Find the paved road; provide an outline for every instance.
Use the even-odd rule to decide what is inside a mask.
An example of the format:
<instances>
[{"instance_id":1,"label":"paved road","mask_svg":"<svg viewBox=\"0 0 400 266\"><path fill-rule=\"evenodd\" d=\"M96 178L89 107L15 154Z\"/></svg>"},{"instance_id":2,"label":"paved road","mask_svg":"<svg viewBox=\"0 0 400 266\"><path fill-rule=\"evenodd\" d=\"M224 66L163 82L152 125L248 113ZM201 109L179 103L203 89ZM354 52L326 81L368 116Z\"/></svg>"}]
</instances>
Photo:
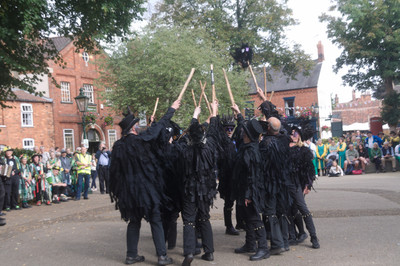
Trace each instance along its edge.
<instances>
[{"instance_id":1,"label":"paved road","mask_svg":"<svg viewBox=\"0 0 400 266\"><path fill-rule=\"evenodd\" d=\"M214 262L206 262L196 258L192 265L298 265L400 265L400 173L386 173L332 178L320 177L315 187L317 191L307 196L307 202L314 215L318 235L322 249L316 250L310 248L309 238L301 245L291 247L291 251L279 256L274 256L261 262L249 262L247 255L233 254L233 249L242 245L244 241L244 232L239 236L225 236L222 215L223 202L218 198L216 206L212 211L212 222L216 252ZM125 236L126 224L120 220L119 214L110 203L108 196L94 192L88 201L69 202L58 205L34 207L28 210L14 211L7 214L7 226L0 227L0 265L122 265L125 257ZM143 221L139 246L140 253L146 257L146 261L139 265L154 265L156 261L155 251L152 243L149 225ZM182 224L179 220L178 231L178 247L168 253L178 266L182 261Z\"/></svg>"}]
</instances>

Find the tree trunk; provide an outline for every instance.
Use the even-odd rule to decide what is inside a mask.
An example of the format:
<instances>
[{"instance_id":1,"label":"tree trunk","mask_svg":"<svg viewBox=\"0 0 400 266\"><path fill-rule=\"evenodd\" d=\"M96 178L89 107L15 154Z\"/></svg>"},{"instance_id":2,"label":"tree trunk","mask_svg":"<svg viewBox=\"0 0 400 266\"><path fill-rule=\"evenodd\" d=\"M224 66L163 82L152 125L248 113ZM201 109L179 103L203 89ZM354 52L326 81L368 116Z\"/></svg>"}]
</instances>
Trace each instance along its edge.
<instances>
[{"instance_id":1,"label":"tree trunk","mask_svg":"<svg viewBox=\"0 0 400 266\"><path fill-rule=\"evenodd\" d=\"M392 92L394 88L393 80L391 77L389 78L384 79L385 91L385 95L387 95L391 93Z\"/></svg>"}]
</instances>

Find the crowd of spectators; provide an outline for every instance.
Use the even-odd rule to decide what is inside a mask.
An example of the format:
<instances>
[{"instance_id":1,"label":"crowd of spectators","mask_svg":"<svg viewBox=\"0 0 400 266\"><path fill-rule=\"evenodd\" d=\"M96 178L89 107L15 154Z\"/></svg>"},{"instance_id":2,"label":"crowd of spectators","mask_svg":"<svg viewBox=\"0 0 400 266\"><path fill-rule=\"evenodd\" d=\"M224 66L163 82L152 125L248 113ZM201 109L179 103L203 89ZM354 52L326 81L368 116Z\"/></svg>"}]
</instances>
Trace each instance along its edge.
<instances>
[{"instance_id":1,"label":"crowd of spectators","mask_svg":"<svg viewBox=\"0 0 400 266\"><path fill-rule=\"evenodd\" d=\"M386 162L392 163L392 171L396 172L396 160L400 162L400 132L391 131L388 137L382 132L374 136L370 130L364 133L357 131L352 133L348 133L337 139L333 138L329 138L327 143L324 144L320 138L316 143L315 148L311 148L316 156L314 162L317 175L340 176L348 174L363 174L367 165L371 163L375 164L375 169L376 173L382 172L386 172Z\"/></svg>"},{"instance_id":2,"label":"crowd of spectators","mask_svg":"<svg viewBox=\"0 0 400 266\"><path fill-rule=\"evenodd\" d=\"M31 208L33 204L39 206L43 204L49 205L56 204L70 200L80 200L82 195L85 200L89 199L88 194L93 191L97 191L96 178L99 177L100 194L108 193L108 171L110 162L111 154L103 142L96 153L88 154L86 147L79 147L73 152L69 149L50 148L48 152L44 147L35 147L33 155L22 154L19 156L14 155L14 149L8 146L4 147L0 160L0 218L6 214L2 211L20 210L23 208ZM1 218L0 224L5 224L4 218ZM1 196L4 192L4 197Z\"/></svg>"}]
</instances>

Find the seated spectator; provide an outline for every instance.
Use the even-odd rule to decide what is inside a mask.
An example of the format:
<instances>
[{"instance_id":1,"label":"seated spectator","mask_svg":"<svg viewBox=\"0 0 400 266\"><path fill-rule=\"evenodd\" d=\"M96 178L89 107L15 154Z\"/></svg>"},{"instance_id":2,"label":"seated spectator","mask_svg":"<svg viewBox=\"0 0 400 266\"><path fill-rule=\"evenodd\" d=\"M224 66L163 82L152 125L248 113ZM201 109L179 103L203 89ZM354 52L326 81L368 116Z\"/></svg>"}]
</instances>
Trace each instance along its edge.
<instances>
[{"instance_id":1,"label":"seated spectator","mask_svg":"<svg viewBox=\"0 0 400 266\"><path fill-rule=\"evenodd\" d=\"M390 161L392 164L392 171L395 172L396 170L396 161L394 155L393 148L389 146L389 142L387 140L384 144L384 145L382 148L382 168L384 172L386 172L385 167L385 165L386 161Z\"/></svg>"},{"instance_id":2,"label":"seated spectator","mask_svg":"<svg viewBox=\"0 0 400 266\"><path fill-rule=\"evenodd\" d=\"M52 171L48 174L47 178L47 182L51 185L52 189L53 199L53 203L58 203L61 201L67 201L67 197L65 196L66 188L66 184L62 182L62 177L60 171L60 167L56 166L53 166Z\"/></svg>"},{"instance_id":3,"label":"seated spectator","mask_svg":"<svg viewBox=\"0 0 400 266\"><path fill-rule=\"evenodd\" d=\"M382 146L382 139L377 136L372 135L372 133L373 132L369 131L367 133L367 138L365 138L365 140L364 145L366 149L367 147L369 154L370 152L370 150L373 149L373 144L376 143L377 143L379 148L383 147Z\"/></svg>"},{"instance_id":4,"label":"seated spectator","mask_svg":"<svg viewBox=\"0 0 400 266\"><path fill-rule=\"evenodd\" d=\"M363 144L360 143L357 147L357 150L359 154L359 159L361 163L363 173L364 171L365 173L365 166L369 164L370 162L368 153L367 149L365 149Z\"/></svg>"},{"instance_id":5,"label":"seated spectator","mask_svg":"<svg viewBox=\"0 0 400 266\"><path fill-rule=\"evenodd\" d=\"M394 150L395 148L399 143L400 145L400 137L395 131L391 131L390 134L390 145Z\"/></svg>"},{"instance_id":6,"label":"seated spectator","mask_svg":"<svg viewBox=\"0 0 400 266\"><path fill-rule=\"evenodd\" d=\"M334 177L343 176L344 174L343 170L341 168L335 160L334 162L333 160L332 165L329 170L328 176L330 177Z\"/></svg>"},{"instance_id":7,"label":"seated spectator","mask_svg":"<svg viewBox=\"0 0 400 266\"><path fill-rule=\"evenodd\" d=\"M400 144L398 144L395 148L394 153L395 151L395 157L399 162L400 164Z\"/></svg>"},{"instance_id":8,"label":"seated spectator","mask_svg":"<svg viewBox=\"0 0 400 266\"><path fill-rule=\"evenodd\" d=\"M328 152L327 159L330 160L338 160L339 156L338 155L338 144L331 138L329 139L330 145L328 147Z\"/></svg>"},{"instance_id":9,"label":"seated spectator","mask_svg":"<svg viewBox=\"0 0 400 266\"><path fill-rule=\"evenodd\" d=\"M346 161L345 159L344 166L344 172L346 172L348 166L350 165L354 166L354 170L357 170L359 165L359 155L358 151L354 149L354 145L350 143L349 148L345 153Z\"/></svg>"},{"instance_id":10,"label":"seated spectator","mask_svg":"<svg viewBox=\"0 0 400 266\"><path fill-rule=\"evenodd\" d=\"M374 142L376 143L373 143L373 148L369 150L371 151L369 152L370 160L375 164L376 172L377 173L381 170L382 166L381 165L382 152L380 148L379 147L378 143Z\"/></svg>"}]
</instances>

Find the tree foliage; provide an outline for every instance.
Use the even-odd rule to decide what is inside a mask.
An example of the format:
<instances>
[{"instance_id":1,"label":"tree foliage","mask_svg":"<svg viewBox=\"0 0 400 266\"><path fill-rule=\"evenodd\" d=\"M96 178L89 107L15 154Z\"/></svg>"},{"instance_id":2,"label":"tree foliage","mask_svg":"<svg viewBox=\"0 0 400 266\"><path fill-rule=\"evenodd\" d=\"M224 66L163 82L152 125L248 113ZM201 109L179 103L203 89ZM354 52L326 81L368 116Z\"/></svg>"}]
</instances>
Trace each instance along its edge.
<instances>
[{"instance_id":1,"label":"tree foliage","mask_svg":"<svg viewBox=\"0 0 400 266\"><path fill-rule=\"evenodd\" d=\"M298 73L304 70L309 71L312 65L309 56L305 54L299 45L295 44L290 46L285 35L284 31L287 27L295 24L295 20L291 17L292 11L287 5L287 0L278 1L276 0L237 0L233 1L223 0L164 0L157 8L158 11L152 16L152 27L175 25L174 26L192 29L200 28L205 30L209 39L213 42L217 41L224 44L224 48L233 54L236 48L240 48L242 44L248 43L254 49L254 65L267 64L275 68L283 69L283 72L292 78Z\"/></svg>"},{"instance_id":2,"label":"tree foliage","mask_svg":"<svg viewBox=\"0 0 400 266\"><path fill-rule=\"evenodd\" d=\"M328 37L343 50L341 54L337 59L335 69L337 71L346 65L350 67L348 73L342 77L344 82L361 90L372 89L376 91L382 91L383 87L386 93L390 93L393 89L393 82L399 81L400 73L400 1L396 0L334 0L335 4L331 7L331 11L340 13L340 16L324 14L320 17L320 20L328 23Z\"/></svg>"},{"instance_id":3,"label":"tree foliage","mask_svg":"<svg viewBox=\"0 0 400 266\"><path fill-rule=\"evenodd\" d=\"M102 71L98 86L113 88L112 92L106 95L111 102L113 107L118 110L125 110L127 105L137 112L146 111L147 116L152 114L157 96L159 100L157 115L160 117L178 96L192 68L197 68L182 101L182 106L178 113L177 121L189 123L194 107L191 92L193 88L197 103L201 92L199 81L207 82L206 93L211 102L211 89L210 64L214 64L216 94L221 106L220 113L227 113L231 106L222 70L229 68L229 53L220 47L219 42L213 42L207 38L205 32L199 29L187 30L180 28L160 27L154 30L149 30L124 44L111 56L105 59L101 67ZM236 103L243 108L243 103L248 93L248 86L245 81L244 72L228 71L228 75ZM206 119L208 113L205 103L202 107L202 120Z\"/></svg>"},{"instance_id":4,"label":"tree foliage","mask_svg":"<svg viewBox=\"0 0 400 266\"><path fill-rule=\"evenodd\" d=\"M129 32L129 27L133 19L139 19L143 10L140 6L145 0L88 0L84 1L70 0L0 0L0 105L4 106L4 101L15 96L10 89L16 87L35 93L34 85L40 80L40 74L51 75L49 71L47 61L52 59L61 64L62 60L55 46L51 41L50 36L58 35L73 38L77 49L83 48L90 51L99 46L100 40L112 41L115 36L125 37Z\"/></svg>"},{"instance_id":5,"label":"tree foliage","mask_svg":"<svg viewBox=\"0 0 400 266\"><path fill-rule=\"evenodd\" d=\"M400 120L400 94L395 91L392 91L386 95L383 101L383 106L381 110L381 116L384 122L388 123L389 125L395 129L398 124Z\"/></svg>"}]
</instances>

